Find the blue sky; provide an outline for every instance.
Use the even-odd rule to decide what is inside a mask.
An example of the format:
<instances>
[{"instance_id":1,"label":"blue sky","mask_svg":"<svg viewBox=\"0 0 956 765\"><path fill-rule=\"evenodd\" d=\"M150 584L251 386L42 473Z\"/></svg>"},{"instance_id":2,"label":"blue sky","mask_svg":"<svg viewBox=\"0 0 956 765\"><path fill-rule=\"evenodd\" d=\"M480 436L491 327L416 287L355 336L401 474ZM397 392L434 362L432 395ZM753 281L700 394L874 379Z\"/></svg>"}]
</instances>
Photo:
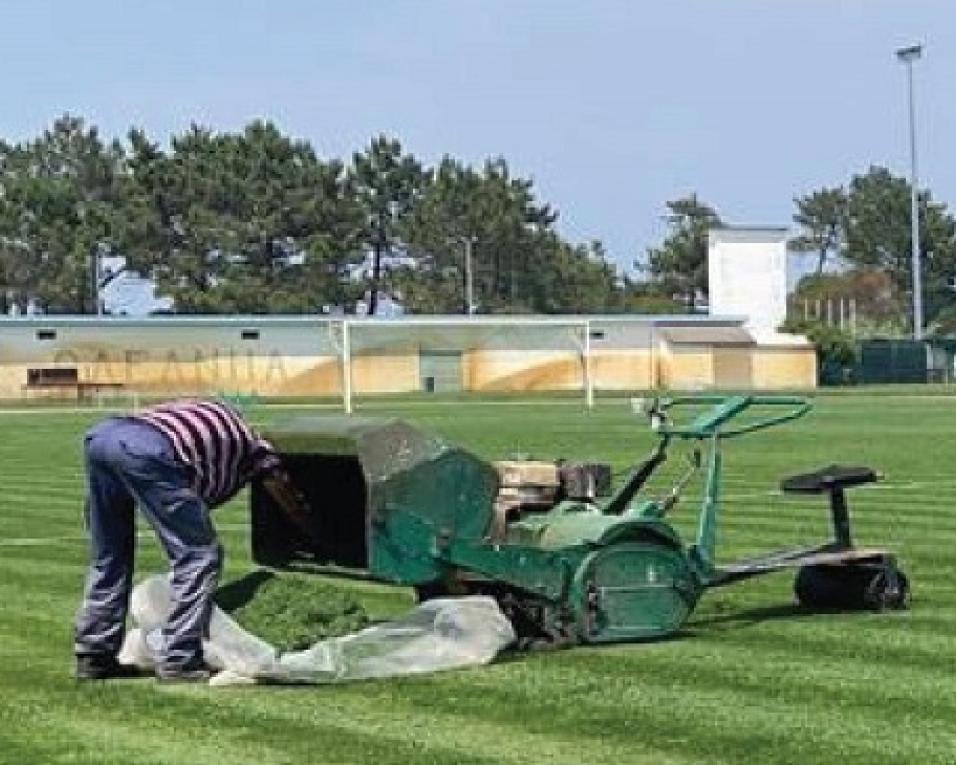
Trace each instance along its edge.
<instances>
[{"instance_id":1,"label":"blue sky","mask_svg":"<svg viewBox=\"0 0 956 765\"><path fill-rule=\"evenodd\" d=\"M505 155L517 172L534 177L540 194L561 210L560 229L573 240L603 239L615 261L625 267L663 234L663 201L695 190L732 223L789 223L794 195L844 180L874 162L907 171L904 71L894 60L893 48L917 39L927 46L916 77L922 177L938 198L956 205L956 3L948 0L674 0L651 2L603 0L273 0L269 2L66 2L6 0L0 6L1 93L0 134L10 140L33 136L64 110L84 116L112 135L138 124L160 141L196 120L217 129L236 129L255 117L270 118L293 135L309 139L325 155L345 156L380 131L396 135L416 154L431 162L446 152L475 163L490 155Z\"/></svg>"}]
</instances>

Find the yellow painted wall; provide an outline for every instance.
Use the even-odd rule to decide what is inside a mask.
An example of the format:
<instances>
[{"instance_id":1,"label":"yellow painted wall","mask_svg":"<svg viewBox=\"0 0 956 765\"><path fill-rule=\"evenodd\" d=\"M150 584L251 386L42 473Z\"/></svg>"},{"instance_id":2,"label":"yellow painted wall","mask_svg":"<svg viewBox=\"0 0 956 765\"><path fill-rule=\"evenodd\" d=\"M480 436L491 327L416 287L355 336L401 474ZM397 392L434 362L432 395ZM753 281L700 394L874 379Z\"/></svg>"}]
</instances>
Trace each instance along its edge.
<instances>
[{"instance_id":1,"label":"yellow painted wall","mask_svg":"<svg viewBox=\"0 0 956 765\"><path fill-rule=\"evenodd\" d=\"M758 346L750 348L711 348L690 346L670 347L662 344L659 355L658 372L661 387L677 390L694 390L703 388L776 390L785 389L811 389L816 387L817 375L815 350L809 346Z\"/></svg>"},{"instance_id":2,"label":"yellow painted wall","mask_svg":"<svg viewBox=\"0 0 956 765\"><path fill-rule=\"evenodd\" d=\"M490 351L480 350L463 353L462 369L463 387L471 391L553 390L581 389L583 376L580 354L560 351L498 350Z\"/></svg>"},{"instance_id":3,"label":"yellow painted wall","mask_svg":"<svg viewBox=\"0 0 956 765\"><path fill-rule=\"evenodd\" d=\"M583 368L580 353L564 351L517 351L496 350L467 352L463 354L463 385L466 390L480 391L539 390L580 390L583 386ZM646 350L614 350L593 351L591 357L591 373L595 388L599 390L641 390L651 387L651 353Z\"/></svg>"},{"instance_id":4,"label":"yellow painted wall","mask_svg":"<svg viewBox=\"0 0 956 765\"><path fill-rule=\"evenodd\" d=\"M309 327L262 326L261 338L247 343L240 338L239 327L108 327L60 327L55 342L37 341L34 326L0 329L0 399L24 397L28 368L59 366L76 367L82 382L119 383L127 390L163 396L225 392L297 396L341 395L342 386L340 362L326 332ZM649 348L592 347L591 372L596 390L637 390L655 387L690 390L714 387L767 389L813 387L816 379L815 355L811 347L788 346L733 349L698 346L671 346L662 340L652 354ZM522 391L581 390L584 381L581 354L572 348L561 350L505 349L497 348L462 352L462 384L466 391ZM419 391L421 386L418 343L356 353L352 363L353 392L360 394ZM30 392L34 395L64 394L68 389Z\"/></svg>"},{"instance_id":5,"label":"yellow painted wall","mask_svg":"<svg viewBox=\"0 0 956 765\"><path fill-rule=\"evenodd\" d=\"M654 387L652 369L652 353L648 350L615 350L593 351L591 358L591 375L596 389L609 391L620 390L645 390Z\"/></svg>"},{"instance_id":6,"label":"yellow painted wall","mask_svg":"<svg viewBox=\"0 0 956 765\"><path fill-rule=\"evenodd\" d=\"M407 349L386 353L364 353L352 358L352 379L353 391L357 394L392 393L415 391L420 390L419 363L419 355L417 349Z\"/></svg>"},{"instance_id":7,"label":"yellow painted wall","mask_svg":"<svg viewBox=\"0 0 956 765\"><path fill-rule=\"evenodd\" d=\"M783 388L790 389L796 388L809 389L816 387L817 379L817 363L815 350L811 347L763 347L755 350L753 360L753 388L770 390Z\"/></svg>"},{"instance_id":8,"label":"yellow painted wall","mask_svg":"<svg viewBox=\"0 0 956 765\"><path fill-rule=\"evenodd\" d=\"M710 349L705 347L672 347L662 344L658 357L658 374L662 388L677 390L698 390L712 387L714 379L713 366L713 357Z\"/></svg>"},{"instance_id":9,"label":"yellow painted wall","mask_svg":"<svg viewBox=\"0 0 956 765\"><path fill-rule=\"evenodd\" d=\"M712 351L713 387L722 390L747 389L751 387L753 377L752 368L755 349L751 347L728 347L714 347Z\"/></svg>"},{"instance_id":10,"label":"yellow painted wall","mask_svg":"<svg viewBox=\"0 0 956 765\"><path fill-rule=\"evenodd\" d=\"M27 372L31 367L76 366L80 383L118 384L121 388L142 393L160 395L212 394L217 392L246 393L278 396L335 395L341 392L341 373L338 359L326 357L305 358L298 356L285 357L274 355L266 357L245 357L235 364L211 360L184 360L174 357L159 361L94 361L75 363L0 363L0 398L37 397L64 394L67 390L26 389Z\"/></svg>"}]
</instances>

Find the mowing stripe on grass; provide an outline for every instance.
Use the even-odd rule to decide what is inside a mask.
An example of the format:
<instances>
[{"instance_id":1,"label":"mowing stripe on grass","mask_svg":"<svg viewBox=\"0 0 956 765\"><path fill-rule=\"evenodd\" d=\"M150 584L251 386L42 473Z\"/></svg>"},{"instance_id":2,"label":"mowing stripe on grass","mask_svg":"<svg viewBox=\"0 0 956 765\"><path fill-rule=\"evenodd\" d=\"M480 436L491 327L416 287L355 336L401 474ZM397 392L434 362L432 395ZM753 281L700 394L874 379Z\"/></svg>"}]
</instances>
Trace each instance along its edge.
<instances>
[{"instance_id":1,"label":"mowing stripe on grass","mask_svg":"<svg viewBox=\"0 0 956 765\"><path fill-rule=\"evenodd\" d=\"M200 741L195 760L273 763L333 762L422 763L649 763L736 762L952 763L956 698L947 667L956 648L956 555L956 478L950 464L956 441L956 408L948 401L848 395L817 400L819 416L766 435L729 443L719 555L725 560L807 538L813 543L829 533L825 498L781 498L777 489L779 477L831 462L874 465L889 479L851 493L856 539L897 548L914 584L914 611L882 615L804 615L792 611L791 574L786 573L707 593L677 640L513 657L481 670L336 688L214 690L160 687L150 680L101 688L76 687L70 680L70 626L82 587L87 554L78 514L84 486L79 437L104 410L0 416L6 437L0 455L7 493L0 501L0 644L10 662L0 662L0 762L180 762L190 754L189 742ZM608 460L619 471L647 452L653 440L623 406L602 402L593 412L575 411L576 400L562 404L509 402L505 419L496 404L379 402L389 414L405 415L488 457L522 452L545 458L580 457ZM248 570L246 500L242 498L216 514L227 546L227 578ZM402 611L410 604L410 591L369 582L339 581L378 613ZM162 554L144 526L137 565L138 576L166 569ZM700 490L688 492L672 519L693 536ZM255 409L258 422L309 408Z\"/></svg>"}]
</instances>

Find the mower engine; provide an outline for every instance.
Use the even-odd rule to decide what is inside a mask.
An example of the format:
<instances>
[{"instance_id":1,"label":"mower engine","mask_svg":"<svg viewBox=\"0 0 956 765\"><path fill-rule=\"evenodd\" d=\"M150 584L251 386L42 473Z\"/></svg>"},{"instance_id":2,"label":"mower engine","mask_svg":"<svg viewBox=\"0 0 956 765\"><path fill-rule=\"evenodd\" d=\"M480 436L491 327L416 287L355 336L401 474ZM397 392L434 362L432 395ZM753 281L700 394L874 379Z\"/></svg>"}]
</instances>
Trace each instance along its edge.
<instances>
[{"instance_id":1,"label":"mower engine","mask_svg":"<svg viewBox=\"0 0 956 765\"><path fill-rule=\"evenodd\" d=\"M610 495L612 474L610 465L605 463L570 462L562 459L554 462L521 460L508 460L493 462L499 482L495 500L494 517L491 538L500 541L505 540L508 523L520 520L525 514L545 512L551 509L560 501L595 502L598 498Z\"/></svg>"}]
</instances>

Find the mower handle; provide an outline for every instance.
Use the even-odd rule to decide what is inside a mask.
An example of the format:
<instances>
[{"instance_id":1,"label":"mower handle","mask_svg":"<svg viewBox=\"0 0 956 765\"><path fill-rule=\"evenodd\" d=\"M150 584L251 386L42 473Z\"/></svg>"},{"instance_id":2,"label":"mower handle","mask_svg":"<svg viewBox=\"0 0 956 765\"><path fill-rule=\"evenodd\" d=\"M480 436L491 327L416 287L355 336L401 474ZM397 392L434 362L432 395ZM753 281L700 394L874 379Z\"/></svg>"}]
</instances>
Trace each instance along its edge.
<instances>
[{"instance_id":1,"label":"mower handle","mask_svg":"<svg viewBox=\"0 0 956 765\"><path fill-rule=\"evenodd\" d=\"M653 421L657 417L656 431L663 436L674 436L682 438L730 438L774 426L799 418L812 409L812 402L803 397L787 396L762 396L758 395L734 396L700 395L660 399L653 404L650 413ZM731 429L722 429L722 426L752 406L788 407L788 411ZM672 408L712 403L713 408L702 413L688 425L674 426L669 424L665 414Z\"/></svg>"}]
</instances>

